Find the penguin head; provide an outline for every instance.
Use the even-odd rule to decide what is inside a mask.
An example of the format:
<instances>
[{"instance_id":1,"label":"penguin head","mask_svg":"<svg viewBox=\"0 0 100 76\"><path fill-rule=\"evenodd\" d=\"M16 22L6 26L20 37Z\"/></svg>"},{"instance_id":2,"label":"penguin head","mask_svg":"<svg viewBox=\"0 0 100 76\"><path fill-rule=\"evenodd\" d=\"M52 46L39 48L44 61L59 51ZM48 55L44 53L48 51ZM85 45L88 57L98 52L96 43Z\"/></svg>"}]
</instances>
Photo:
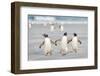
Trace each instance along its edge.
<instances>
[{"instance_id":1,"label":"penguin head","mask_svg":"<svg viewBox=\"0 0 100 76\"><path fill-rule=\"evenodd\" d=\"M74 36L77 36L76 32L75 34L74 32Z\"/></svg>"},{"instance_id":2,"label":"penguin head","mask_svg":"<svg viewBox=\"0 0 100 76\"><path fill-rule=\"evenodd\" d=\"M66 33L65 31L64 36L67 36L67 32Z\"/></svg>"},{"instance_id":3,"label":"penguin head","mask_svg":"<svg viewBox=\"0 0 100 76\"><path fill-rule=\"evenodd\" d=\"M48 34L43 34L44 37L48 37Z\"/></svg>"}]
</instances>

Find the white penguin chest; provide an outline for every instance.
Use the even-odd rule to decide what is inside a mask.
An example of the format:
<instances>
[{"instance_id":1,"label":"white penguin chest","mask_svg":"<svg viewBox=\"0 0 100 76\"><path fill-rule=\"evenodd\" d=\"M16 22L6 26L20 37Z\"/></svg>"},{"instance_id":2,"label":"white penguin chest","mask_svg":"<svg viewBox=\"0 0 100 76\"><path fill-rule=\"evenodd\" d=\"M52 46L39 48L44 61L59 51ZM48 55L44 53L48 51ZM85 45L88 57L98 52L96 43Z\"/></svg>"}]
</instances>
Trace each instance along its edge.
<instances>
[{"instance_id":1,"label":"white penguin chest","mask_svg":"<svg viewBox=\"0 0 100 76\"><path fill-rule=\"evenodd\" d=\"M49 38L45 38L45 46L49 46L47 47L51 46L51 42Z\"/></svg>"},{"instance_id":2,"label":"white penguin chest","mask_svg":"<svg viewBox=\"0 0 100 76\"><path fill-rule=\"evenodd\" d=\"M75 36L72 40L72 44L75 45L79 44L78 43L78 38L76 37Z\"/></svg>"},{"instance_id":3,"label":"white penguin chest","mask_svg":"<svg viewBox=\"0 0 100 76\"><path fill-rule=\"evenodd\" d=\"M54 26L51 26L51 31L54 31Z\"/></svg>"},{"instance_id":4,"label":"white penguin chest","mask_svg":"<svg viewBox=\"0 0 100 76\"><path fill-rule=\"evenodd\" d=\"M46 51L51 51L51 42L49 38L45 38L44 49Z\"/></svg>"},{"instance_id":5,"label":"white penguin chest","mask_svg":"<svg viewBox=\"0 0 100 76\"><path fill-rule=\"evenodd\" d=\"M65 36L63 36L61 42L62 46L63 46L67 45L67 37Z\"/></svg>"}]
</instances>

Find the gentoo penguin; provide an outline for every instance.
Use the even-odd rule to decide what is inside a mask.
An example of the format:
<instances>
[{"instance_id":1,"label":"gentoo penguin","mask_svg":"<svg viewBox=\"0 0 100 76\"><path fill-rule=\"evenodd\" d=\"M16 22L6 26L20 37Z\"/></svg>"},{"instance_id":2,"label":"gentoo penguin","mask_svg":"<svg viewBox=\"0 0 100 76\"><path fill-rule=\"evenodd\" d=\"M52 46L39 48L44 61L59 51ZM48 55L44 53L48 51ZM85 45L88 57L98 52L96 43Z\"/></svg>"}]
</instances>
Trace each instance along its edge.
<instances>
[{"instance_id":1,"label":"gentoo penguin","mask_svg":"<svg viewBox=\"0 0 100 76\"><path fill-rule=\"evenodd\" d=\"M55 44L48 36L48 34L43 34L44 38L44 40L40 46L38 47L41 48L44 44L44 52L46 56L48 55L52 55L52 46L51 48L52 43Z\"/></svg>"},{"instance_id":2,"label":"gentoo penguin","mask_svg":"<svg viewBox=\"0 0 100 76\"><path fill-rule=\"evenodd\" d=\"M60 42L61 49L60 52L62 55L66 55L66 54L68 51L67 43L68 41L67 36L67 32L64 33L62 38L55 41L56 46L57 45L57 41L61 41Z\"/></svg>"},{"instance_id":3,"label":"gentoo penguin","mask_svg":"<svg viewBox=\"0 0 100 76\"><path fill-rule=\"evenodd\" d=\"M79 39L76 33L72 34L75 36L70 40L69 39L68 43L71 42L72 48L75 52L76 54L77 52L77 51L79 48L79 42L81 44L82 43Z\"/></svg>"}]
</instances>

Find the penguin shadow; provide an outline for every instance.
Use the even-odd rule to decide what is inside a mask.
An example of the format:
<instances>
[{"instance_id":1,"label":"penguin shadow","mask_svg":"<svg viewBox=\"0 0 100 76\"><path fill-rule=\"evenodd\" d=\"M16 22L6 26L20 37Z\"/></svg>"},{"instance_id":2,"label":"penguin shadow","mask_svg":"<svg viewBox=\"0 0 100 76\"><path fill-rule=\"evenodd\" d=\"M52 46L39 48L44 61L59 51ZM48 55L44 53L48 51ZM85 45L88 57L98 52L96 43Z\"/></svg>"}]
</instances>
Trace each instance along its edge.
<instances>
[{"instance_id":1,"label":"penguin shadow","mask_svg":"<svg viewBox=\"0 0 100 76\"><path fill-rule=\"evenodd\" d=\"M73 54L71 53L75 54L79 54L82 50L81 46L78 47L78 49L73 49L72 45L69 43L68 47L69 51L68 50L67 54Z\"/></svg>"}]
</instances>

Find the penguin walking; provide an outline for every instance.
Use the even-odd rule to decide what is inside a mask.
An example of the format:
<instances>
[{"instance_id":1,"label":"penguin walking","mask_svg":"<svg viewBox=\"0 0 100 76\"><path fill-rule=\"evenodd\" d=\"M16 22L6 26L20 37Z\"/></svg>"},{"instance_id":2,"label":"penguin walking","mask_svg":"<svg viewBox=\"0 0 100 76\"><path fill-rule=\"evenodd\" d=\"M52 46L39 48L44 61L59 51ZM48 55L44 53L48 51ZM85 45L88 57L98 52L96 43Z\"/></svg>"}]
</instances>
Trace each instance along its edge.
<instances>
[{"instance_id":1,"label":"penguin walking","mask_svg":"<svg viewBox=\"0 0 100 76\"><path fill-rule=\"evenodd\" d=\"M75 51L76 54L79 48L79 43L82 44L82 43L79 39L76 33L72 34L75 36L70 40L69 39L68 43L72 42L71 43L73 51Z\"/></svg>"},{"instance_id":2,"label":"penguin walking","mask_svg":"<svg viewBox=\"0 0 100 76\"><path fill-rule=\"evenodd\" d=\"M60 52L62 55L66 55L66 54L68 51L67 41L68 42L67 36L67 32L64 33L62 38L55 41L56 46L57 46L57 42L60 41L60 44L61 48Z\"/></svg>"},{"instance_id":3,"label":"penguin walking","mask_svg":"<svg viewBox=\"0 0 100 76\"><path fill-rule=\"evenodd\" d=\"M48 34L43 34L44 38L44 40L40 46L38 47L41 48L44 44L44 52L46 56L48 55L52 55L52 46L51 45L56 43L52 41L48 36Z\"/></svg>"}]
</instances>

